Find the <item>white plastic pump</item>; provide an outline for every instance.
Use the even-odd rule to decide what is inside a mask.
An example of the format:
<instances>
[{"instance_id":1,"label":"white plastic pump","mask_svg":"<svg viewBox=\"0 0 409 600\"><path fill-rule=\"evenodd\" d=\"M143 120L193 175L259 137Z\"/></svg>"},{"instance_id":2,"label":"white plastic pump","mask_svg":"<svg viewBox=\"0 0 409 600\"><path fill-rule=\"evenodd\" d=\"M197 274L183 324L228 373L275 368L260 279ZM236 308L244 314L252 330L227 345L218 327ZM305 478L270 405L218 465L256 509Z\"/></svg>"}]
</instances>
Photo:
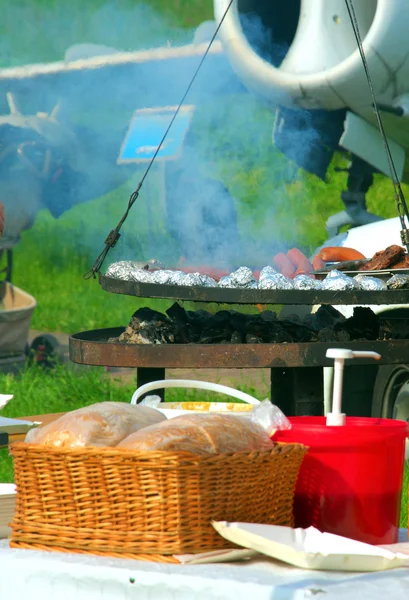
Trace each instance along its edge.
<instances>
[{"instance_id":1,"label":"white plastic pump","mask_svg":"<svg viewBox=\"0 0 409 600\"><path fill-rule=\"evenodd\" d=\"M334 359L334 376L333 391L332 412L327 414L326 423L329 426L340 426L345 425L346 417L345 413L341 413L342 401L343 379L344 362L348 359L363 358L372 358L378 361L381 357L378 353L371 351L354 351L346 349L328 349L325 357Z\"/></svg>"}]
</instances>

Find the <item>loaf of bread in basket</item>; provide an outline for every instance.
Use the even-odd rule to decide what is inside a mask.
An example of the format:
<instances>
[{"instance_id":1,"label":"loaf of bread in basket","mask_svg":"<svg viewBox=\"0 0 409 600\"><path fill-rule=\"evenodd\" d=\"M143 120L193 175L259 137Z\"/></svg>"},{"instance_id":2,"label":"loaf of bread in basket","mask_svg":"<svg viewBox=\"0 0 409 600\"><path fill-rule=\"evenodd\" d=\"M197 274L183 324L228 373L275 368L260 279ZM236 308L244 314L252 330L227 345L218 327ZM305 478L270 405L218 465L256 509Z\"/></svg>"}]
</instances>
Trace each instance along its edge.
<instances>
[{"instance_id":1,"label":"loaf of bread in basket","mask_svg":"<svg viewBox=\"0 0 409 600\"><path fill-rule=\"evenodd\" d=\"M118 448L125 448L143 451L184 451L200 455L240 452L248 452L272 449L274 445L266 431L259 425L249 419L245 419L232 415L208 414L191 414L178 417L152 425L133 433L118 444Z\"/></svg>"},{"instance_id":2,"label":"loaf of bread in basket","mask_svg":"<svg viewBox=\"0 0 409 600\"><path fill-rule=\"evenodd\" d=\"M32 429L26 436L25 441L34 444L41 444L54 447L65 448L70 448L92 446L115 446L126 437L140 429L166 420L165 415L153 408L119 402L102 402L72 411L62 416L55 421L37 429Z\"/></svg>"}]
</instances>

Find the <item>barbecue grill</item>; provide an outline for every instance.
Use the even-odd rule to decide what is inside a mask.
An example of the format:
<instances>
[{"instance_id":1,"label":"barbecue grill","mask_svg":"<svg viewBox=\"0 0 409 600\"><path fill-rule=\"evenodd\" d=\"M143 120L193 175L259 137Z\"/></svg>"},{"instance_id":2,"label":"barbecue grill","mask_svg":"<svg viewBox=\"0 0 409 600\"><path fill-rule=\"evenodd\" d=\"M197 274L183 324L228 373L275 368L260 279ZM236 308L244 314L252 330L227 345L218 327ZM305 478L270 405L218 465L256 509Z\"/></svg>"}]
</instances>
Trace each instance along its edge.
<instances>
[{"instance_id":1,"label":"barbecue grill","mask_svg":"<svg viewBox=\"0 0 409 600\"><path fill-rule=\"evenodd\" d=\"M380 290L368 291L359 289L338 291L326 290L279 290L226 288L216 287L172 285L131 281L110 277L100 274L99 281L102 289L108 292L144 298L169 299L207 303L263 305L272 304L281 305L285 304L294 305L367 305L398 304L409 304L409 290Z\"/></svg>"},{"instance_id":2,"label":"barbecue grill","mask_svg":"<svg viewBox=\"0 0 409 600\"><path fill-rule=\"evenodd\" d=\"M288 415L322 415L324 410L324 394L323 367L331 367L325 353L329 347L344 347L346 342L319 342L256 344L159 344L143 345L112 342L112 338L119 338L125 327L82 332L70 337L70 357L73 362L87 365L136 368L138 386L151 381L165 379L167 369L189 368L198 369L220 368L229 369L271 369L271 399ZM304 305L326 304L332 305L383 304L409 304L409 290L366 291L362 290L329 291L323 290L273 290L190 287L145 283L115 279L99 274L101 288L108 292L144 298L173 299L192 302L255 305L259 304ZM380 364L397 364L409 362L409 347L408 340L359 341L347 341L348 348L355 350L370 349L382 354ZM352 413L370 416L370 404L351 408ZM369 362L363 361L365 370L374 369ZM350 366L351 373L363 367Z\"/></svg>"},{"instance_id":3,"label":"barbecue grill","mask_svg":"<svg viewBox=\"0 0 409 600\"><path fill-rule=\"evenodd\" d=\"M80 333L70 338L70 358L75 362L83 364L130 367L138 369L138 385L165 378L165 368L267 368L271 369L271 399L289 415L323 415L323 367L330 366L325 356L328 347L344 346L346 342L331 343L310 342L292 343L218 344L182 343L137 345L111 340L120 336L125 328L118 328ZM334 286L327 289L258 289L254 286L215 287L174 285L131 281L132 277L116 278L100 274L100 269L110 249L116 245L120 237L120 230L138 196L144 182L177 116L230 7L230 3L171 120L136 189L131 195L125 212L115 229L111 231L105 241L105 246L85 278L98 275L101 288L107 292L129 295L142 298L157 298L184 301L231 304L262 305L274 304L285 305L354 305L409 304L409 290L395 289L365 291L361 289L346 289ZM402 243L409 254L409 233L407 226L409 211L396 172L374 93L369 71L365 68L381 135L384 141L402 229L401 234ZM347 341L348 347L354 350L363 349L375 350L381 354L383 364L409 363L409 341L388 339L381 341ZM359 32L355 26L352 9L350 16L358 47L365 67L366 62ZM361 416L369 416L366 409L360 406ZM360 414L352 410L344 410L350 414ZM368 364L365 368L368 373L371 368ZM352 370L361 367L348 367Z\"/></svg>"}]
</instances>

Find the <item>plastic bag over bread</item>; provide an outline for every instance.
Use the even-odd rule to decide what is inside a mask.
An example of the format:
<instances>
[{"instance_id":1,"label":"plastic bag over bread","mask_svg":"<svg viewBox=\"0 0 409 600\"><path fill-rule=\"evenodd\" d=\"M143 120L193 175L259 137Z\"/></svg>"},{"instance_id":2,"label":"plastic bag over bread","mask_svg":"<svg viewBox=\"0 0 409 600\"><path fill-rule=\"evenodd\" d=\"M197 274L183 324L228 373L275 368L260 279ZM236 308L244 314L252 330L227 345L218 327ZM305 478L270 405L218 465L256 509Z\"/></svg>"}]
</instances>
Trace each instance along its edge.
<instances>
[{"instance_id":1,"label":"plastic bag over bread","mask_svg":"<svg viewBox=\"0 0 409 600\"><path fill-rule=\"evenodd\" d=\"M249 452L271 449L274 445L266 431L259 425L245 418L232 415L204 414L180 416L151 426L132 434L121 442L117 447L145 451L153 450L184 451L202 455L237 452L242 451Z\"/></svg>"},{"instance_id":2,"label":"plastic bag over bread","mask_svg":"<svg viewBox=\"0 0 409 600\"><path fill-rule=\"evenodd\" d=\"M147 407L118 402L104 402L95 404L67 413L55 421L37 429L33 429L26 435L25 442L63 448L69 448L91 446L115 446L123 439L142 428L166 420L165 416L157 410Z\"/></svg>"}]
</instances>

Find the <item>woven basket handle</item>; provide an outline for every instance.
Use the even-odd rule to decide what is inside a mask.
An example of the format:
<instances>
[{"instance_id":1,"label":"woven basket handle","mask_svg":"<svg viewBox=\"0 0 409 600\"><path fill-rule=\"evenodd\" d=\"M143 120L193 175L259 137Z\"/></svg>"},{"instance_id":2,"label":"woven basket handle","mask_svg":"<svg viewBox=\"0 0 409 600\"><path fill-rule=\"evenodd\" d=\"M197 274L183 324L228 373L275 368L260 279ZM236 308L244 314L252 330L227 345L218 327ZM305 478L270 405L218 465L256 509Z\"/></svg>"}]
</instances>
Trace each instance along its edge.
<instances>
[{"instance_id":1,"label":"woven basket handle","mask_svg":"<svg viewBox=\"0 0 409 600\"><path fill-rule=\"evenodd\" d=\"M202 389L222 393L240 400L249 404L258 404L261 402L250 395L227 386L219 384L204 381L192 380L178 380L161 380L148 383L138 388L134 393L131 400L131 404L136 404L139 398L150 391L167 388L187 388Z\"/></svg>"}]
</instances>

